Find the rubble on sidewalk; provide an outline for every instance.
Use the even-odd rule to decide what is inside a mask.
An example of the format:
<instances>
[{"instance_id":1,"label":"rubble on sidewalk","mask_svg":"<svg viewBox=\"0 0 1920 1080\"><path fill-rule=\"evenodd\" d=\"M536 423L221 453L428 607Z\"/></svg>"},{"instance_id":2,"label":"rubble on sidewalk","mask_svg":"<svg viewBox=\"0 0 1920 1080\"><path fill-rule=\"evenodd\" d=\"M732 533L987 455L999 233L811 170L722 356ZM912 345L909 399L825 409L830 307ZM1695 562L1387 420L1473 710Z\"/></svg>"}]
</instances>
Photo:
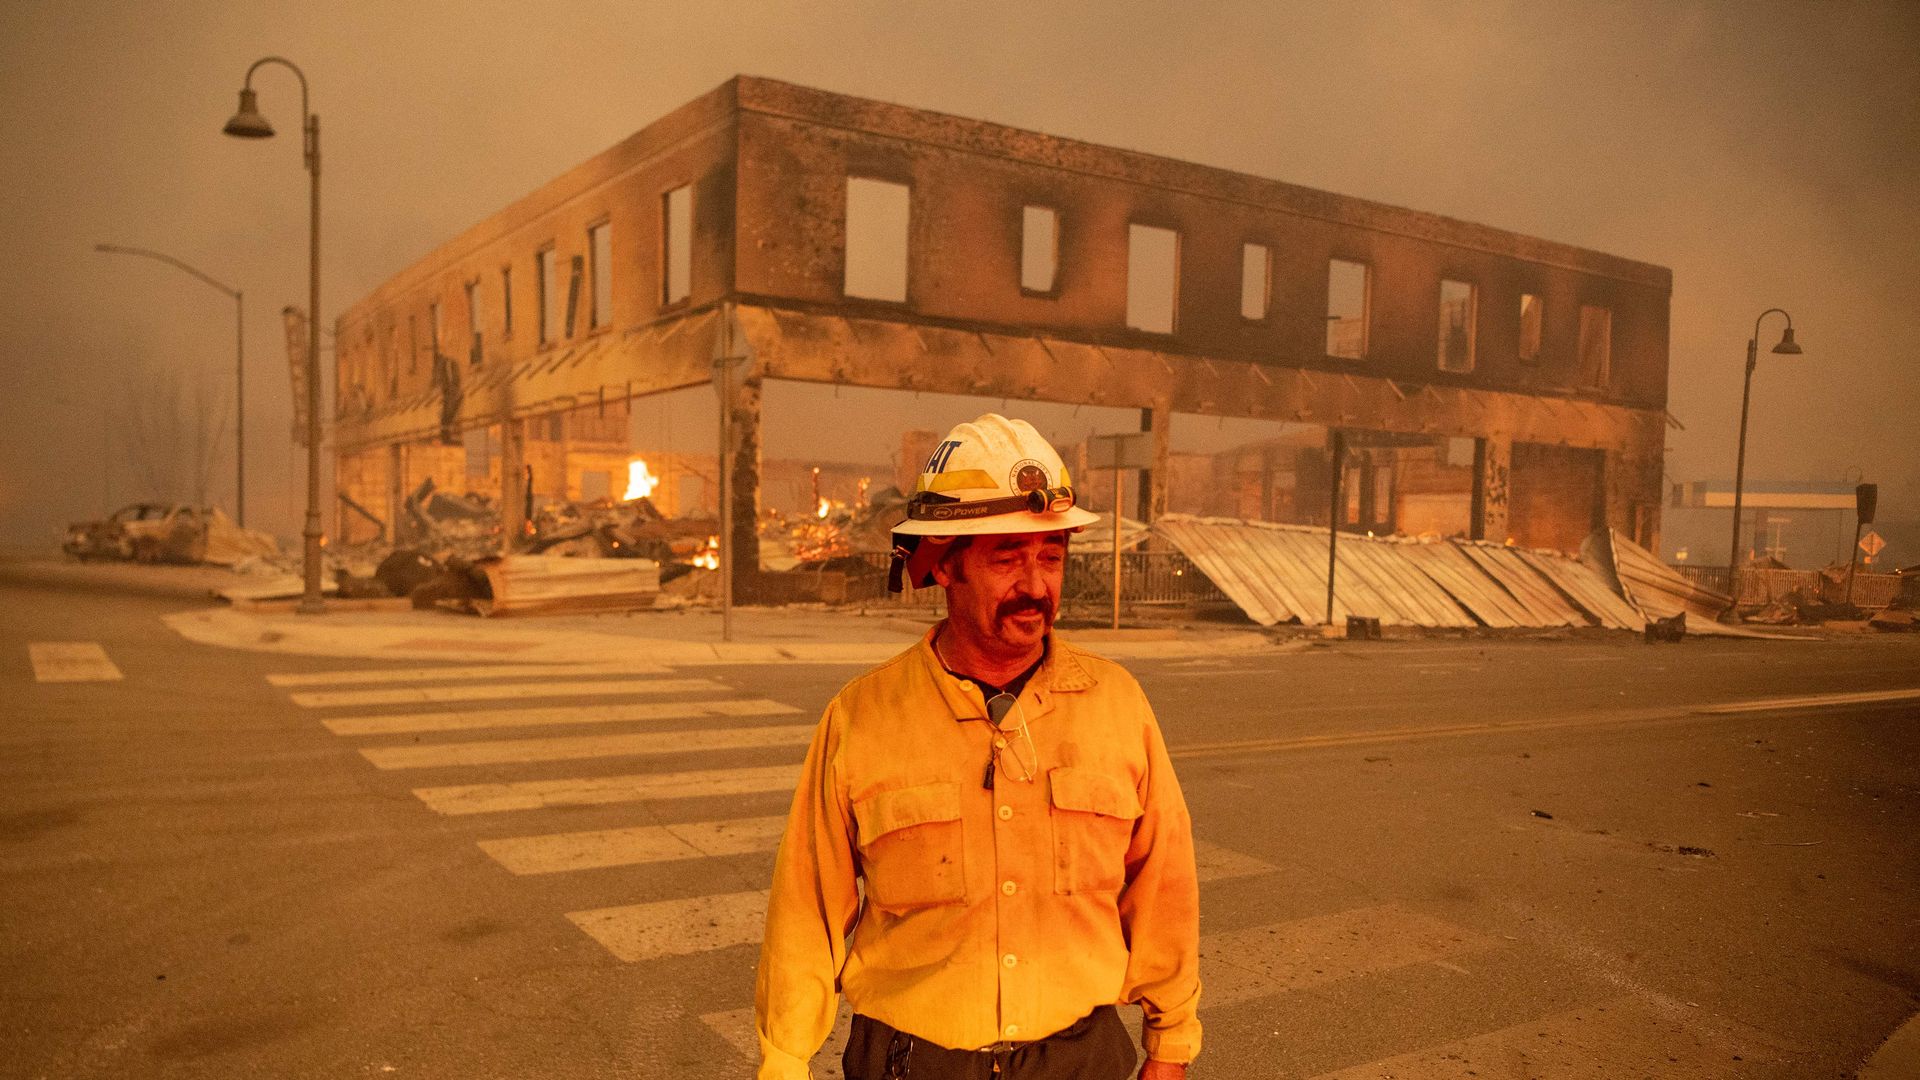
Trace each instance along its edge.
<instances>
[{"instance_id":1,"label":"rubble on sidewalk","mask_svg":"<svg viewBox=\"0 0 1920 1080\"><path fill-rule=\"evenodd\" d=\"M571 614L633 610L651 606L660 590L660 564L650 559L597 559L518 554L481 559L474 566L487 579L488 595L473 600L473 606L482 616Z\"/></svg>"}]
</instances>

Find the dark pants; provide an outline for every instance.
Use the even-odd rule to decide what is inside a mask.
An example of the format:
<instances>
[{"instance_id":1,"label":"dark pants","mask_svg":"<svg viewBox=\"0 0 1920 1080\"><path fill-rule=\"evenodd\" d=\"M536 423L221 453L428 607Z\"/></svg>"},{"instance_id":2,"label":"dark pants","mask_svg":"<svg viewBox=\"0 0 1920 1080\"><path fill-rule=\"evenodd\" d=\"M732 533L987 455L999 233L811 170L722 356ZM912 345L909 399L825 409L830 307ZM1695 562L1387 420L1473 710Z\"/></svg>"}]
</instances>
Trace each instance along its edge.
<instances>
[{"instance_id":1,"label":"dark pants","mask_svg":"<svg viewBox=\"0 0 1920 1080\"><path fill-rule=\"evenodd\" d=\"M861 1014L854 1015L842 1063L846 1080L994 1080L1103 1080L1129 1080L1138 1061L1132 1038L1113 1005L1099 1007L1089 1015L1047 1038L992 1050L952 1050L914 1037Z\"/></svg>"}]
</instances>

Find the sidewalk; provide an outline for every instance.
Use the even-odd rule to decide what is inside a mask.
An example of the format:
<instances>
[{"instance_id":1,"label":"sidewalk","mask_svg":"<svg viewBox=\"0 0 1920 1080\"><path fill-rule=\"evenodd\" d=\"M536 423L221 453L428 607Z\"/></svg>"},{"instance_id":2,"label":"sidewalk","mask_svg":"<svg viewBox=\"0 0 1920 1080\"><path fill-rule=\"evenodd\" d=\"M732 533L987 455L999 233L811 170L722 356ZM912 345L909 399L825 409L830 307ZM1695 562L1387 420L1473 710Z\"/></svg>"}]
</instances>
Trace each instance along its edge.
<instances>
[{"instance_id":1,"label":"sidewalk","mask_svg":"<svg viewBox=\"0 0 1920 1080\"><path fill-rule=\"evenodd\" d=\"M279 606L237 608L211 598L214 590L259 579L214 568L0 558L0 580L206 600L207 607L163 616L168 626L192 642L253 651L363 659L581 663L654 662L673 665L796 663L868 665L888 659L914 643L935 619L925 609L833 610L815 607L741 607L734 610L732 641L722 641L722 616L714 609L643 610L625 613L488 619L439 611L369 610L353 601L329 602L329 611L319 615L296 615ZM1134 630L1061 630L1061 637L1115 659L1187 658L1239 653L1285 651L1286 645L1258 631L1202 625Z\"/></svg>"}]
</instances>

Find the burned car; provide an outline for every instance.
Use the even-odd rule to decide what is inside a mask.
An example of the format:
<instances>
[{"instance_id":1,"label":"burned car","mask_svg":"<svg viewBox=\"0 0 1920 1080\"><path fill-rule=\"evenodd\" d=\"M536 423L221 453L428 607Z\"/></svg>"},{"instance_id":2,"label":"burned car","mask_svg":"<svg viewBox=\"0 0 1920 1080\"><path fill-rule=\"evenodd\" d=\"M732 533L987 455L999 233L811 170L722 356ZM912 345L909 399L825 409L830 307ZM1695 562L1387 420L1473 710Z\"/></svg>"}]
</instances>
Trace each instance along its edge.
<instances>
[{"instance_id":1,"label":"burned car","mask_svg":"<svg viewBox=\"0 0 1920 1080\"><path fill-rule=\"evenodd\" d=\"M71 524L62 550L77 559L117 559L151 563L213 563L230 566L251 557L271 557L278 554L278 545L270 535L238 527L219 508L195 507L187 504L150 502L127 505L105 519Z\"/></svg>"}]
</instances>

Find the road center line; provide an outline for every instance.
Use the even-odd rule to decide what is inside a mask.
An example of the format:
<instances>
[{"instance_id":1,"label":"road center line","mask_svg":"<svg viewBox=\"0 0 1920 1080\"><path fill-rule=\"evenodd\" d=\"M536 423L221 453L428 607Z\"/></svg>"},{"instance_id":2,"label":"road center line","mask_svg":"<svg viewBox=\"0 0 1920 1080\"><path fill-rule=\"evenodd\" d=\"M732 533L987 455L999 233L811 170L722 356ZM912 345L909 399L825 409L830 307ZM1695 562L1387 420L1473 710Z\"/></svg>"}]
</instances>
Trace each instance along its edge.
<instances>
[{"instance_id":1,"label":"road center line","mask_svg":"<svg viewBox=\"0 0 1920 1080\"><path fill-rule=\"evenodd\" d=\"M123 680L124 676L97 642L31 642L27 647L36 682L90 682Z\"/></svg>"},{"instance_id":2,"label":"road center line","mask_svg":"<svg viewBox=\"0 0 1920 1080\"><path fill-rule=\"evenodd\" d=\"M1778 698L1696 707L1691 711L1696 713L1716 715L1790 710L1852 704L1865 704L1920 700L1920 689L1898 689L1894 690L1848 692Z\"/></svg>"},{"instance_id":3,"label":"road center line","mask_svg":"<svg viewBox=\"0 0 1920 1080\"><path fill-rule=\"evenodd\" d=\"M1653 726L1704 721L1713 716L1833 706L1920 700L1920 688L1770 699L1712 705L1631 709L1528 720L1388 728L1380 730L1178 745L1169 748L1170 757L1179 759L1381 744L1427 739L1629 725Z\"/></svg>"}]
</instances>

